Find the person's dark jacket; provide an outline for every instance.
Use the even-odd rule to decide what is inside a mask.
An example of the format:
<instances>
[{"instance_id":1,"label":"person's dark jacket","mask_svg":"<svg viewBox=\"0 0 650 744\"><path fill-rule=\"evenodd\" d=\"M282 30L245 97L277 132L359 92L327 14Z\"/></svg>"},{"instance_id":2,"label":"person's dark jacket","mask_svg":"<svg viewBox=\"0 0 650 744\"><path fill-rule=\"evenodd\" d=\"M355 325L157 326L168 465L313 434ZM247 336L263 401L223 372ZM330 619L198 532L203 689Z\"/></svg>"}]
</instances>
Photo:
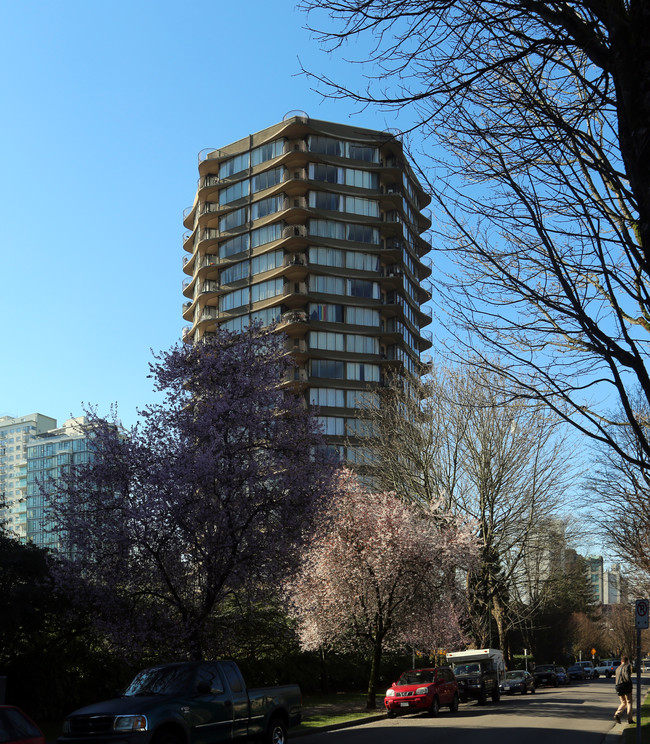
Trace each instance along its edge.
<instances>
[{"instance_id":1,"label":"person's dark jacket","mask_svg":"<svg viewBox=\"0 0 650 744\"><path fill-rule=\"evenodd\" d=\"M616 690L618 694L630 694L632 690L632 667L630 663L623 663L616 668L615 679Z\"/></svg>"}]
</instances>

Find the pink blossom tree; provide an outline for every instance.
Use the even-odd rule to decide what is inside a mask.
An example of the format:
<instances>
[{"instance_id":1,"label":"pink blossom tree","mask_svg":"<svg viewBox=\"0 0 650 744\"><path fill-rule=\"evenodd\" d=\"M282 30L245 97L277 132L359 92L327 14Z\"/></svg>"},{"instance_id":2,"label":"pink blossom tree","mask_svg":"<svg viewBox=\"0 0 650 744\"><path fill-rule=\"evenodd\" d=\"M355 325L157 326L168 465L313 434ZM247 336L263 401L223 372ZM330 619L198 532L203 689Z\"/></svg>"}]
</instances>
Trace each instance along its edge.
<instances>
[{"instance_id":1,"label":"pink blossom tree","mask_svg":"<svg viewBox=\"0 0 650 744\"><path fill-rule=\"evenodd\" d=\"M391 492L368 493L350 471L343 471L339 491L323 514L315 538L303 554L300 569L288 586L292 612L297 620L301 643L305 651L326 645L367 652L370 665L367 701L368 710L376 707L375 692L383 651L410 645L427 650L461 643L463 638L459 622L464 590L462 577L475 563L479 548L471 525L444 511L441 504L433 503L421 507L406 503Z\"/></svg>"},{"instance_id":2,"label":"pink blossom tree","mask_svg":"<svg viewBox=\"0 0 650 744\"><path fill-rule=\"evenodd\" d=\"M291 367L281 336L252 328L240 334L223 333L194 347L178 345L156 357L151 369L156 389L164 394L163 402L140 410L141 421L128 432L120 432L118 427L90 411L88 431L95 443L93 462L75 467L66 475L54 515L63 536L62 554L73 558L62 562L61 574L68 587L74 586L94 603L95 622L122 651L140 653L153 647L160 654L198 658L225 651L236 633L238 597L246 597L247 603L271 599L296 562L312 522L332 483L333 468L326 456L318 426L301 399L280 383Z\"/></svg>"}]
</instances>

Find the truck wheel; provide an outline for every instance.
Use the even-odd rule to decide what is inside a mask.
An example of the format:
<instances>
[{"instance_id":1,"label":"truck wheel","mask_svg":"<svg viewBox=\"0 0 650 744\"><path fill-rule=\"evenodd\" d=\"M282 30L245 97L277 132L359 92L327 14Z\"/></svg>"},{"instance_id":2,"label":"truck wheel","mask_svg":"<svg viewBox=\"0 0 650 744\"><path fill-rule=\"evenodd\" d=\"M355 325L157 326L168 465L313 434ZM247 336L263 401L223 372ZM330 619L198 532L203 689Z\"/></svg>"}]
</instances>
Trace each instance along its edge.
<instances>
[{"instance_id":1,"label":"truck wheel","mask_svg":"<svg viewBox=\"0 0 650 744\"><path fill-rule=\"evenodd\" d=\"M440 708L438 696L434 696L432 703L429 709L429 712L432 717L437 717L439 713L439 708Z\"/></svg>"},{"instance_id":2,"label":"truck wheel","mask_svg":"<svg viewBox=\"0 0 650 744\"><path fill-rule=\"evenodd\" d=\"M449 707L450 711L454 713L458 712L459 708L459 699L458 694L455 693L453 697L452 701Z\"/></svg>"},{"instance_id":3,"label":"truck wheel","mask_svg":"<svg viewBox=\"0 0 650 744\"><path fill-rule=\"evenodd\" d=\"M272 719L266 732L262 740L263 744L286 744L287 740L287 729L283 720L279 718Z\"/></svg>"},{"instance_id":4,"label":"truck wheel","mask_svg":"<svg viewBox=\"0 0 650 744\"><path fill-rule=\"evenodd\" d=\"M478 695L477 701L479 705L485 705L487 702L487 697L486 692L484 688L481 688L481 689Z\"/></svg>"},{"instance_id":5,"label":"truck wheel","mask_svg":"<svg viewBox=\"0 0 650 744\"><path fill-rule=\"evenodd\" d=\"M162 731L155 736L153 740L153 744L182 744L181 738L174 733L170 731Z\"/></svg>"},{"instance_id":6,"label":"truck wheel","mask_svg":"<svg viewBox=\"0 0 650 744\"><path fill-rule=\"evenodd\" d=\"M491 696L494 703L498 703L500 700L500 691L497 686L493 691ZM525 694L525 689L524 692Z\"/></svg>"}]
</instances>

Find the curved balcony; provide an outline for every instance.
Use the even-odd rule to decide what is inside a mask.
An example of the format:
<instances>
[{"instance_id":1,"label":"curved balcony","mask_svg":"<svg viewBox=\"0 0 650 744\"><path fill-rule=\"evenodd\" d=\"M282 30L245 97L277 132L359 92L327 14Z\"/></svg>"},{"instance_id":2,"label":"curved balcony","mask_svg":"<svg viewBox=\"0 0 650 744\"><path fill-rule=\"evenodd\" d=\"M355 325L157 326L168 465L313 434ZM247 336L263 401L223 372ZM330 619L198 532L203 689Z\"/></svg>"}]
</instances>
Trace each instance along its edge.
<instances>
[{"instance_id":1,"label":"curved balcony","mask_svg":"<svg viewBox=\"0 0 650 744\"><path fill-rule=\"evenodd\" d=\"M305 196L298 196L290 197L284 196L282 210L296 209L307 210L308 206L307 200Z\"/></svg>"},{"instance_id":2,"label":"curved balcony","mask_svg":"<svg viewBox=\"0 0 650 744\"><path fill-rule=\"evenodd\" d=\"M426 326L432 323L433 319L432 311L424 308L419 308L419 315L422 322L420 323L421 327Z\"/></svg>"},{"instance_id":3,"label":"curved balcony","mask_svg":"<svg viewBox=\"0 0 650 744\"><path fill-rule=\"evenodd\" d=\"M306 225L300 224L295 224L293 225L288 225L283 228L282 237L284 239L295 238L308 239L308 233Z\"/></svg>"},{"instance_id":4,"label":"curved balcony","mask_svg":"<svg viewBox=\"0 0 650 744\"><path fill-rule=\"evenodd\" d=\"M308 329L309 317L307 311L297 310L290 310L282 314L278 323L278 329L281 330L291 336L293 336L299 333L304 334Z\"/></svg>"},{"instance_id":5,"label":"curved balcony","mask_svg":"<svg viewBox=\"0 0 650 744\"><path fill-rule=\"evenodd\" d=\"M419 351L422 352L426 351L433 346L433 336L432 332L428 330L420 329Z\"/></svg>"},{"instance_id":6,"label":"curved balcony","mask_svg":"<svg viewBox=\"0 0 650 744\"><path fill-rule=\"evenodd\" d=\"M432 296L432 285L430 281L425 281L417 286L418 297L418 301L422 304L431 300Z\"/></svg>"},{"instance_id":7,"label":"curved balcony","mask_svg":"<svg viewBox=\"0 0 650 744\"><path fill-rule=\"evenodd\" d=\"M306 282L302 281L297 282L293 281L285 281L283 289L283 297L285 305L289 308L304 307L308 300L309 296L309 290Z\"/></svg>"},{"instance_id":8,"label":"curved balcony","mask_svg":"<svg viewBox=\"0 0 650 744\"><path fill-rule=\"evenodd\" d=\"M283 274L287 280L296 281L304 280L308 272L308 264L306 254L302 253L286 254L283 260Z\"/></svg>"}]
</instances>

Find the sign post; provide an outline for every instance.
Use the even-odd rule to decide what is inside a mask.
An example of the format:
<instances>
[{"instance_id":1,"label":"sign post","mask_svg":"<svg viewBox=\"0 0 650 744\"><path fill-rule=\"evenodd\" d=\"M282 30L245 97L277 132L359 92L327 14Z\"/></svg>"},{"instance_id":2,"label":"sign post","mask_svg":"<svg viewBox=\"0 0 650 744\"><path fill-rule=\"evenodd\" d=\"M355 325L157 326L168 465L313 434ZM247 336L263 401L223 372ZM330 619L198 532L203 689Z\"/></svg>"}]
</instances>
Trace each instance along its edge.
<instances>
[{"instance_id":1,"label":"sign post","mask_svg":"<svg viewBox=\"0 0 650 744\"><path fill-rule=\"evenodd\" d=\"M641 660L642 656L641 645L641 630L649 628L649 616L650 604L648 599L637 599L635 605L635 624L637 632L636 681L636 740L637 744L641 744Z\"/></svg>"}]
</instances>

